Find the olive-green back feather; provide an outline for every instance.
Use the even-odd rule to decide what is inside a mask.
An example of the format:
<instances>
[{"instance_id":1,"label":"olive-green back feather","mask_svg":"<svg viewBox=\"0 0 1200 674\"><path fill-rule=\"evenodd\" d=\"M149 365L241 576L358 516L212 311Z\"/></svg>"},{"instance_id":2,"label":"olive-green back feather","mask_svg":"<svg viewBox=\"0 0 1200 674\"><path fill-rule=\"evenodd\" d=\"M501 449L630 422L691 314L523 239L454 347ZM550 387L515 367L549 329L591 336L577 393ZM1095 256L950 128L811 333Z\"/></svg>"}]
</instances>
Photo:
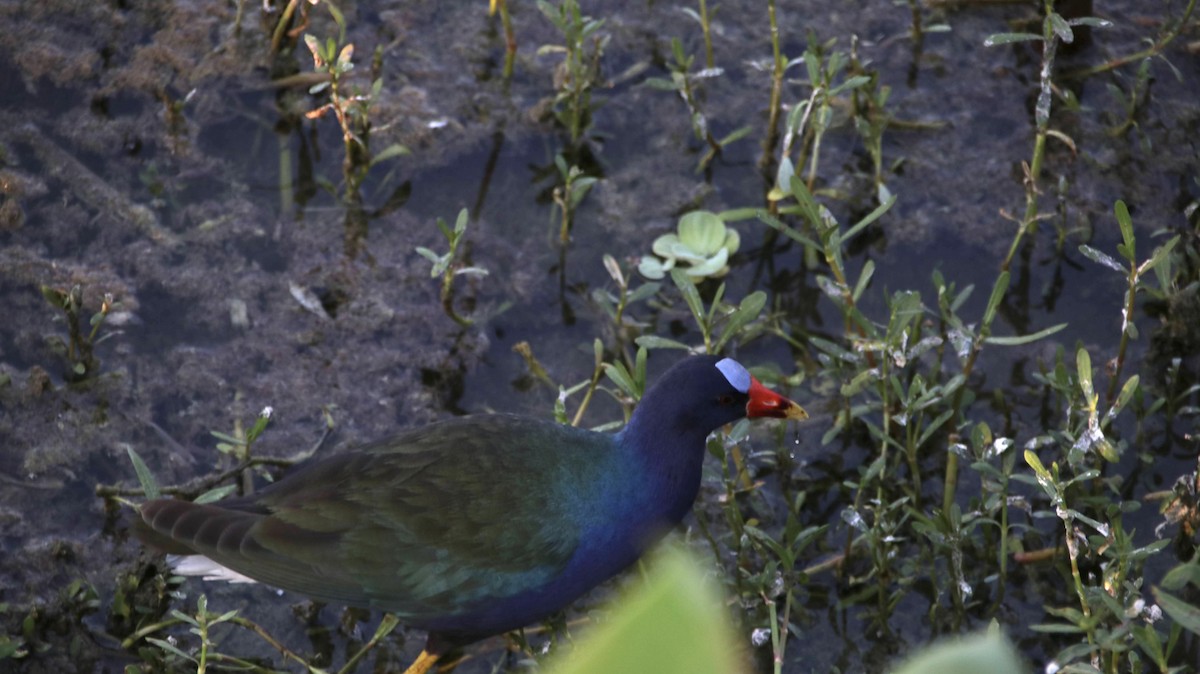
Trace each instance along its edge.
<instances>
[{"instance_id":1,"label":"olive-green back feather","mask_svg":"<svg viewBox=\"0 0 1200 674\"><path fill-rule=\"evenodd\" d=\"M199 505L157 500L143 506L143 516L152 528L188 545L198 553L257 580L324 600L388 609L411 621L448 615L476 602L506 597L540 586L559 573L570 559L604 489L613 483L612 469L622 461L612 437L503 414L440 422L304 466L258 495L224 503Z\"/></svg>"}]
</instances>

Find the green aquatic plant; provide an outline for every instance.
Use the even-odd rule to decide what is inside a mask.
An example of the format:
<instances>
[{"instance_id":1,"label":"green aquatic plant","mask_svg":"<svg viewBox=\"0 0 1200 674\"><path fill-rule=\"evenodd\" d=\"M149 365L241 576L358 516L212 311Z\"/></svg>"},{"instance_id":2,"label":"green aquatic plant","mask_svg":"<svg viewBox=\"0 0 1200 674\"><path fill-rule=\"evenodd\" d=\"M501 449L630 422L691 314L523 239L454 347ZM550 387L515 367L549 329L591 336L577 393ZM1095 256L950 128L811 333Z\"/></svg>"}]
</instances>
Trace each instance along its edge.
<instances>
[{"instance_id":1,"label":"green aquatic plant","mask_svg":"<svg viewBox=\"0 0 1200 674\"><path fill-rule=\"evenodd\" d=\"M1131 318L1134 314L1137 292L1144 289L1142 277L1168 261L1172 250L1181 239L1178 234L1154 250L1149 258L1139 263L1136 256L1136 240L1132 218L1124 201L1119 200L1115 203L1114 210L1123 241L1117 248L1119 253L1125 260L1123 264L1107 254L1086 244L1081 244L1079 250L1086 257L1125 276L1127 280L1127 286L1120 339L1117 354L1111 366L1114 375L1110 378L1107 398L1112 400L1116 393L1116 388L1125 360L1129 340L1138 338L1138 331Z\"/></svg>"},{"instance_id":2,"label":"green aquatic plant","mask_svg":"<svg viewBox=\"0 0 1200 674\"><path fill-rule=\"evenodd\" d=\"M652 249L655 255L642 257L638 267L640 273L645 277L656 280L661 279L681 262L687 265L684 273L696 280L722 277L729 271L728 258L736 252L740 245L740 237L736 230L728 226L717 214L707 211L693 211L681 217L677 226L677 233L664 234L653 242Z\"/></svg>"},{"instance_id":3,"label":"green aquatic plant","mask_svg":"<svg viewBox=\"0 0 1200 674\"><path fill-rule=\"evenodd\" d=\"M464 208L460 211L453 229L448 226L443 219L437 218L437 225L448 243L448 251L440 255L425 247L417 247L416 252L427 259L432 263L431 278L442 278L440 298L447 315L460 325L466 327L473 323L472 319L458 314L454 307L453 284L454 277L460 275L484 276L488 273L485 269L474 266L465 265L459 257L458 249L466 230L468 222L468 210Z\"/></svg>"},{"instance_id":4,"label":"green aquatic plant","mask_svg":"<svg viewBox=\"0 0 1200 674\"><path fill-rule=\"evenodd\" d=\"M309 657L288 648L258 623L238 615L239 610L235 609L220 613L209 611L207 597L201 593L196 602L196 613L190 614L172 609L169 617L141 628L122 642L122 646L128 649L142 641L157 648L138 648L142 663L128 665L125 671L131 674L159 671L181 671L186 668L202 674L210 669L223 669L265 671L250 660L218 651L218 640L231 636L230 626L253 633L286 659L295 663L305 671L314 672L325 671L316 668ZM349 674L366 654L377 646L398 624L398 619L386 613L372 637L337 670L337 674ZM153 636L160 633L164 638Z\"/></svg>"},{"instance_id":5,"label":"green aquatic plant","mask_svg":"<svg viewBox=\"0 0 1200 674\"><path fill-rule=\"evenodd\" d=\"M685 52L681 41L675 37L671 42L671 49L674 61L667 64L671 74L670 79L649 77L644 84L650 87L676 93L684 102L688 110L694 135L708 145L708 149L701 157L697 165L697 172L707 169L715 157L728 145L748 135L753 127L743 126L721 138L717 138L713 132L706 116L701 108L697 90L700 83L707 79L718 77L723 74L723 70L710 66L693 74L690 69L696 57Z\"/></svg>"},{"instance_id":6,"label":"green aquatic plant","mask_svg":"<svg viewBox=\"0 0 1200 674\"><path fill-rule=\"evenodd\" d=\"M63 311L67 321L68 333L68 340L65 344L62 339L56 336L47 338L52 350L64 357L68 365L65 377L70 382L82 381L94 375L99 367L99 361L94 354L94 347L109 337L112 333L97 337L101 327L110 313L118 306L111 293L104 294L99 310L88 319L92 329L85 334L80 328L80 318L83 307L83 287L77 283L69 291L47 286L40 287L43 297L53 306Z\"/></svg>"},{"instance_id":7,"label":"green aquatic plant","mask_svg":"<svg viewBox=\"0 0 1200 674\"><path fill-rule=\"evenodd\" d=\"M344 150L343 171L345 182L345 193L347 201L358 199L357 194L369 168L383 160L410 153L404 145L394 144L373 156L370 151L370 134L372 127L370 112L373 101L377 99L382 89L383 80L378 74L383 53L377 48L372 65L373 74L371 88L365 92L348 83L349 73L356 67L352 60L355 48L353 43L329 38L323 42L312 34L304 34L304 41L312 55L314 72L324 74L327 78L309 88L309 93L313 95L328 93L328 101L305 114L308 119L317 119L330 112L334 115L342 132Z\"/></svg>"},{"instance_id":8,"label":"green aquatic plant","mask_svg":"<svg viewBox=\"0 0 1200 674\"><path fill-rule=\"evenodd\" d=\"M784 124L784 134L776 169L775 184L768 197L773 202L789 197L791 175L803 176L806 188L813 192L820 170L821 149L827 134L842 122L835 112L839 108L860 109L871 105L847 100L858 95L858 90L877 83L877 78L863 73L847 72L853 58L844 51L836 48L837 38L822 42L810 31L806 50L801 57L777 65L777 78L793 67L804 66L810 93L806 99L793 104ZM887 98L886 92L875 91L870 94L870 100L879 110L864 124L859 116L855 116L855 124L877 168L877 184L882 181L878 174L882 155L879 146L887 121L880 111ZM775 147L774 139L768 139L762 162L765 167L769 158L767 153ZM880 203L886 202L886 195L880 194Z\"/></svg>"},{"instance_id":9,"label":"green aquatic plant","mask_svg":"<svg viewBox=\"0 0 1200 674\"><path fill-rule=\"evenodd\" d=\"M577 143L591 123L593 111L601 104L591 96L593 92L601 84L600 61L609 36L598 33L605 22L582 14L577 0L563 0L560 5L554 6L544 0L538 0L538 8L555 26L563 37L562 45L544 45L538 49L538 54L559 53L563 55L563 60L556 70L554 78L556 94L553 100L553 108L556 119L570 134L572 143Z\"/></svg>"},{"instance_id":10,"label":"green aquatic plant","mask_svg":"<svg viewBox=\"0 0 1200 674\"><path fill-rule=\"evenodd\" d=\"M511 79L518 45L508 6L508 0L489 0L489 15L494 16L498 10L505 35L505 58L503 70L503 77L506 82Z\"/></svg>"},{"instance_id":11,"label":"green aquatic plant","mask_svg":"<svg viewBox=\"0 0 1200 674\"><path fill-rule=\"evenodd\" d=\"M566 159L561 153L555 156L554 162L559 174L560 182L553 190L552 198L561 213L559 241L564 247L570 240L570 234L576 209L597 181L595 177L585 175L580 167L568 164Z\"/></svg>"}]
</instances>

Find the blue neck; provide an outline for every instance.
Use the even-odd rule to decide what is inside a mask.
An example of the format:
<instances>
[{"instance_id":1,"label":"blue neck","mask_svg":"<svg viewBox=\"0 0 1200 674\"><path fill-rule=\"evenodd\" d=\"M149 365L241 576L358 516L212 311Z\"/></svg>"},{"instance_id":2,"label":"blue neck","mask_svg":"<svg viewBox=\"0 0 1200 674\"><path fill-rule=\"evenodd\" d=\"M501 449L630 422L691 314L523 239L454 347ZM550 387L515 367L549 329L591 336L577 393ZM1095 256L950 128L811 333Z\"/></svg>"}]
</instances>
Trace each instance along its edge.
<instances>
[{"instance_id":1,"label":"blue neck","mask_svg":"<svg viewBox=\"0 0 1200 674\"><path fill-rule=\"evenodd\" d=\"M705 442L708 432L690 424L675 428L670 422L673 414L650 414L644 404L635 411L630 421L613 439L625 453L630 466L637 474L634 478L639 487L636 499L647 517L663 521L668 527L677 524L690 510L698 490L705 451Z\"/></svg>"}]
</instances>

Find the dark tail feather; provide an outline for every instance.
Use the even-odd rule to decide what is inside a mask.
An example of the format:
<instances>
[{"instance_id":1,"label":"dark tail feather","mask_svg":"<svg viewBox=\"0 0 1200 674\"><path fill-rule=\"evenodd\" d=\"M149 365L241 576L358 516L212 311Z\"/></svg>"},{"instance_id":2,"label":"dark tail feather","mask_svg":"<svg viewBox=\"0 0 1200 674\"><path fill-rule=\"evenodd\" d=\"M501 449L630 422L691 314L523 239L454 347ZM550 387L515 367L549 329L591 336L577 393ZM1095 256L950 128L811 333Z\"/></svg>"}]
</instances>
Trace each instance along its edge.
<instances>
[{"instance_id":1,"label":"dark tail feather","mask_svg":"<svg viewBox=\"0 0 1200 674\"><path fill-rule=\"evenodd\" d=\"M139 511L139 516L132 522L131 530L135 537L145 545L165 554L186 555L193 555L198 553L187 545L153 529L147 521L147 517L152 517L151 513L156 509L151 507L164 501L152 501L142 505Z\"/></svg>"}]
</instances>

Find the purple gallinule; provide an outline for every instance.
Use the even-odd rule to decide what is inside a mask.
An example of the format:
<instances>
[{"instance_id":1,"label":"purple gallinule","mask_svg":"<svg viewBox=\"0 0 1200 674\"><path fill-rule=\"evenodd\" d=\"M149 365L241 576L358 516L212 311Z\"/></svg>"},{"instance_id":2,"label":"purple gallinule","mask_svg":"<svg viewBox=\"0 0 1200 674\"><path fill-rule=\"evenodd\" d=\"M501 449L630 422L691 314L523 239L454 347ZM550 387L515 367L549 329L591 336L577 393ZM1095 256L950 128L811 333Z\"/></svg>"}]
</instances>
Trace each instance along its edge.
<instances>
[{"instance_id":1,"label":"purple gallinule","mask_svg":"<svg viewBox=\"0 0 1200 674\"><path fill-rule=\"evenodd\" d=\"M546 421L502 414L471 416L432 424L298 467L255 495L205 505L166 499L142 504L143 538L171 552L197 556L177 564L176 570L195 575L251 579L318 599L393 612L405 624L429 632L425 650L406 674L424 674L446 650L542 620L629 566L689 512L699 488L706 438L714 429L744 417L807 418L800 405L766 388L741 365L728 358L694 355L671 367L647 392L626 426L615 434L597 433Z\"/></svg>"}]
</instances>

